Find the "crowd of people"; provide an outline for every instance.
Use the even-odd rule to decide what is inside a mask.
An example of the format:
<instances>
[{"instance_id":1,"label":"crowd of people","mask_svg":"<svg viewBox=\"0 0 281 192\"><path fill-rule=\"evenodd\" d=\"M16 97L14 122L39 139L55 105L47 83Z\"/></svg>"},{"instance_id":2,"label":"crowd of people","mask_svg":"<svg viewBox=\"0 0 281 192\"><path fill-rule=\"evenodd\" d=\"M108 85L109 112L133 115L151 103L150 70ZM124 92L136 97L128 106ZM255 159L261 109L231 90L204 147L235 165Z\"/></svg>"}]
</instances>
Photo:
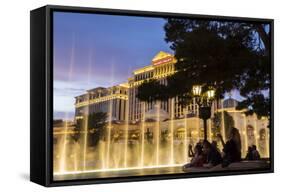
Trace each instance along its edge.
<instances>
[{"instance_id":1,"label":"crowd of people","mask_svg":"<svg viewBox=\"0 0 281 192\"><path fill-rule=\"evenodd\" d=\"M194 150L192 145L189 145L188 150L188 156L192 158L190 162L182 167L185 169L192 167L199 167L210 168L221 164L222 167L226 167L233 162L237 162L241 161L241 142L239 130L236 128L232 127L229 135L229 139L225 142L219 133L218 138L222 145L222 151L219 150L218 146L216 141L210 142L206 140L199 142L195 145ZM248 148L247 154L245 158L247 160L260 160L260 155L255 145L253 145Z\"/></svg>"}]
</instances>

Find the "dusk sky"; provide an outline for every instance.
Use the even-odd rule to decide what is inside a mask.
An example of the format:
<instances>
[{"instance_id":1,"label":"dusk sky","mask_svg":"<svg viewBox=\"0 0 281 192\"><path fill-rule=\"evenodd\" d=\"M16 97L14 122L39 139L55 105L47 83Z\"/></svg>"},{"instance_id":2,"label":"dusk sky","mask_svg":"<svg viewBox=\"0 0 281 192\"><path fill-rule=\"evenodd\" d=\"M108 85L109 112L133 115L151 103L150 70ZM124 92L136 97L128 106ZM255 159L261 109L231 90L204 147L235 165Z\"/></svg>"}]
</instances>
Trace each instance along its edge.
<instances>
[{"instance_id":1,"label":"dusk sky","mask_svg":"<svg viewBox=\"0 0 281 192\"><path fill-rule=\"evenodd\" d=\"M134 70L150 64L152 59L160 50L174 54L164 39L165 38L164 25L166 21L162 18L123 16L115 16L95 14L59 12L55 12L53 17L54 33L53 31L54 39L54 119L72 119L74 115L74 97L83 94L87 90L100 86L107 87L121 83L126 82ZM238 92L234 91L232 95L235 99L242 100Z\"/></svg>"},{"instance_id":2,"label":"dusk sky","mask_svg":"<svg viewBox=\"0 0 281 192\"><path fill-rule=\"evenodd\" d=\"M54 16L54 111L54 118L72 118L74 111L74 97L84 93L86 90L100 86L106 87L127 81L127 77L131 76L133 70L150 64L152 58L160 51L164 51L173 53L164 39L165 35L163 27L166 21L161 18L157 18L118 16L59 12L55 12Z\"/></svg>"}]
</instances>

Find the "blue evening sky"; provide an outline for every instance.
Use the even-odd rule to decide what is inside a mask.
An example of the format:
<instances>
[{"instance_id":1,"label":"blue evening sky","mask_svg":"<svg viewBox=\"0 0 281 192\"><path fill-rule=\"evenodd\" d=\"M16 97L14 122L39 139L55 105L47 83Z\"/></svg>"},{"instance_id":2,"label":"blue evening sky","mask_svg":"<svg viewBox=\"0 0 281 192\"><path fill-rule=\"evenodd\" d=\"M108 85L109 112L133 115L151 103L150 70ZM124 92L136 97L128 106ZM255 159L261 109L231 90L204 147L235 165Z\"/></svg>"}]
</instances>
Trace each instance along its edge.
<instances>
[{"instance_id":1,"label":"blue evening sky","mask_svg":"<svg viewBox=\"0 0 281 192\"><path fill-rule=\"evenodd\" d=\"M127 81L133 70L150 64L152 58L160 51L164 51L173 53L169 46L164 40L165 35L163 27L166 20L161 18L157 18L118 16L103 15L60 12L55 12L54 15L54 109L55 118L59 118L64 117L64 113L67 112L69 117L73 116L74 108L74 97L83 93L88 89L94 88L98 86L102 86L106 87Z\"/></svg>"},{"instance_id":2,"label":"blue evening sky","mask_svg":"<svg viewBox=\"0 0 281 192\"><path fill-rule=\"evenodd\" d=\"M165 36L164 29L165 20L161 18L122 16L116 16L96 14L61 12L54 12L54 27L54 118L72 119L74 115L74 97L83 94L86 90L100 86L107 87L127 81L127 78L131 76L133 70L150 64L152 59L159 51L163 51L173 53L169 46L164 40ZM233 90L232 97L241 100L238 92Z\"/></svg>"}]
</instances>

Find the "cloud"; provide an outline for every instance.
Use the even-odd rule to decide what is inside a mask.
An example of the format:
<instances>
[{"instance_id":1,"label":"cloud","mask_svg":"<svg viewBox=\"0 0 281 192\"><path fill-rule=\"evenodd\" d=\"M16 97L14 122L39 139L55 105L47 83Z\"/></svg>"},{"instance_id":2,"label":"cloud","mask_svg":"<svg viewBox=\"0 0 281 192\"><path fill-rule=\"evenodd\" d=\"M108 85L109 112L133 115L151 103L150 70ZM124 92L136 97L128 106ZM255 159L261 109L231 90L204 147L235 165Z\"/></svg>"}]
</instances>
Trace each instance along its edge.
<instances>
[{"instance_id":1,"label":"cloud","mask_svg":"<svg viewBox=\"0 0 281 192\"><path fill-rule=\"evenodd\" d=\"M54 93L58 96L68 96L77 95L81 93L85 92L85 89L77 88L68 88L60 87L62 88L55 87L54 89Z\"/></svg>"},{"instance_id":2,"label":"cloud","mask_svg":"<svg viewBox=\"0 0 281 192\"><path fill-rule=\"evenodd\" d=\"M54 120L57 119L69 120L73 120L74 118L74 112L57 111L54 111L53 116L54 116L53 118Z\"/></svg>"}]
</instances>

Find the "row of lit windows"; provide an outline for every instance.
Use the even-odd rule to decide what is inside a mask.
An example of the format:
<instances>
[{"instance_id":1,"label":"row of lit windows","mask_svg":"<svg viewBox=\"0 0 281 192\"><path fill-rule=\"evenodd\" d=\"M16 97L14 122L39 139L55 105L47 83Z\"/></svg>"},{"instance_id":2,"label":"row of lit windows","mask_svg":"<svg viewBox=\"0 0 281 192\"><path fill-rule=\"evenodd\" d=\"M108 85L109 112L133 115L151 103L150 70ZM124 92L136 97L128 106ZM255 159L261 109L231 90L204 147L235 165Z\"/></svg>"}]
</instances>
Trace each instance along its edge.
<instances>
[{"instance_id":1,"label":"row of lit windows","mask_svg":"<svg viewBox=\"0 0 281 192\"><path fill-rule=\"evenodd\" d=\"M153 77L153 72L151 71L149 72L143 73L136 75L135 76L135 81L143 80L148 79Z\"/></svg>"},{"instance_id":2,"label":"row of lit windows","mask_svg":"<svg viewBox=\"0 0 281 192\"><path fill-rule=\"evenodd\" d=\"M131 95L129 101L130 99L130 110L129 108L130 120L132 120L141 119L143 111L141 102L135 97L134 98L134 94L136 94L136 90L134 89L130 95ZM174 110L174 114L176 118L179 117L181 117L185 115L184 112L184 107L178 104L178 102L176 97L174 105L175 106ZM160 108L170 113L170 107L169 107L171 103L167 101L164 101L160 102ZM191 114L196 114L196 111L198 107L199 106L191 104L193 105L191 105L187 106L188 114L193 113ZM145 110L147 111L153 108L156 103L157 102L148 102L150 103L146 103L146 105Z\"/></svg>"},{"instance_id":3,"label":"row of lit windows","mask_svg":"<svg viewBox=\"0 0 281 192\"><path fill-rule=\"evenodd\" d=\"M161 65L160 67L156 67L154 71L155 72L150 71L145 73L140 73L142 74L135 75L134 80L137 81L148 79L153 77L154 76L162 75L163 74L170 73L174 71L174 64L169 64L167 65Z\"/></svg>"},{"instance_id":4,"label":"row of lit windows","mask_svg":"<svg viewBox=\"0 0 281 192\"><path fill-rule=\"evenodd\" d=\"M154 72L156 76L159 75L172 72L174 71L174 64L170 64L168 65L164 65L160 67L155 68L155 72Z\"/></svg>"},{"instance_id":5,"label":"row of lit windows","mask_svg":"<svg viewBox=\"0 0 281 192\"><path fill-rule=\"evenodd\" d=\"M125 100L117 99L111 99L113 100L109 100L96 103L86 106L82 107L84 108L79 108L77 115L87 114L88 112L86 111L89 111L89 113L102 112L109 112L111 111L111 115L112 117L116 117L117 120L125 120L126 101ZM111 110L110 109L111 107Z\"/></svg>"},{"instance_id":6,"label":"row of lit windows","mask_svg":"<svg viewBox=\"0 0 281 192\"><path fill-rule=\"evenodd\" d=\"M76 103L80 103L84 101L86 101L97 98L107 96L111 94L122 94L126 95L127 94L127 90L125 89L115 89L110 93L107 89L106 93L105 91L98 93L92 93L86 94L81 96L76 99Z\"/></svg>"}]
</instances>

